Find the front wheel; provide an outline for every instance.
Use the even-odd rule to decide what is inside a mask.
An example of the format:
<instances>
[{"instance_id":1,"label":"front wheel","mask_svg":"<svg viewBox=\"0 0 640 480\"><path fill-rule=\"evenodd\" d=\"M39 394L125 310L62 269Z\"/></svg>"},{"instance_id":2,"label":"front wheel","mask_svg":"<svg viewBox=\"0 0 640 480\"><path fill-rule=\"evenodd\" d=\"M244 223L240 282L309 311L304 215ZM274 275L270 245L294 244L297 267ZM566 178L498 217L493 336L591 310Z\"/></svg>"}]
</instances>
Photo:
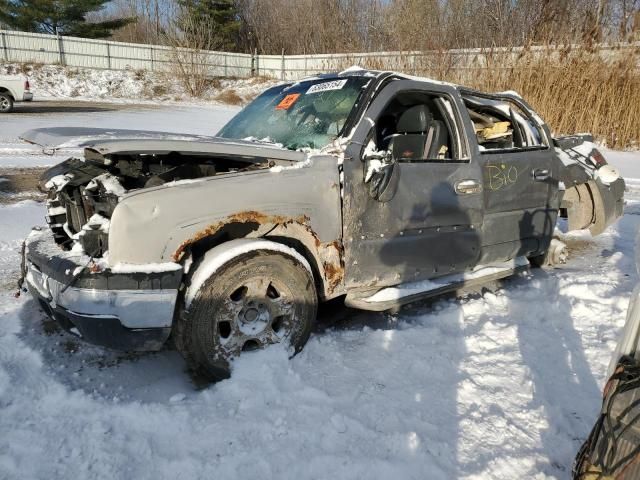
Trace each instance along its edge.
<instances>
[{"instance_id":1,"label":"front wheel","mask_svg":"<svg viewBox=\"0 0 640 480\"><path fill-rule=\"evenodd\" d=\"M181 312L174 334L176 346L194 372L212 381L216 381L230 377L232 361L246 351L264 348L274 343L286 343L296 353L302 349L309 337L316 315L318 302L312 274L295 258L280 252L258 250L240 255L222 266L202 284L188 307Z\"/></svg>"},{"instance_id":2,"label":"front wheel","mask_svg":"<svg viewBox=\"0 0 640 480\"><path fill-rule=\"evenodd\" d=\"M0 93L0 113L8 113L12 111L13 109L13 101L12 97L7 94L3 93Z\"/></svg>"}]
</instances>

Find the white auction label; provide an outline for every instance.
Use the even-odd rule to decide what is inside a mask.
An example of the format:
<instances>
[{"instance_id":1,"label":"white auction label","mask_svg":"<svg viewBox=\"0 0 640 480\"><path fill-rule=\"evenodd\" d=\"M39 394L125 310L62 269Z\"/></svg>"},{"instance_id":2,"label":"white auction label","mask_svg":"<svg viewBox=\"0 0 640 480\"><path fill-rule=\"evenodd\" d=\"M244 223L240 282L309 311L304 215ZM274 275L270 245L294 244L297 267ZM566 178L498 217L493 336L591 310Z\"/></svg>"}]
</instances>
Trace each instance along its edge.
<instances>
[{"instance_id":1,"label":"white auction label","mask_svg":"<svg viewBox=\"0 0 640 480\"><path fill-rule=\"evenodd\" d=\"M343 79L341 80L336 80L314 85L307 90L306 94L318 93L326 91L342 89L345 85L349 79Z\"/></svg>"}]
</instances>

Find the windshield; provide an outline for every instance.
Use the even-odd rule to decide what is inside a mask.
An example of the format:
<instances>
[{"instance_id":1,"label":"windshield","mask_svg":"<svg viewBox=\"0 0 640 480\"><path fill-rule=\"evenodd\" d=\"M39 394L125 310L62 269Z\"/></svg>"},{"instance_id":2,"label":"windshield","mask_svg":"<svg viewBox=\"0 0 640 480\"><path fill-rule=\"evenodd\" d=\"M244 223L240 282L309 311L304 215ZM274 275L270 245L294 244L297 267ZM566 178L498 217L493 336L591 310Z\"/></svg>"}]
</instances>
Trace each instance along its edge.
<instances>
[{"instance_id":1,"label":"windshield","mask_svg":"<svg viewBox=\"0 0 640 480\"><path fill-rule=\"evenodd\" d=\"M319 149L329 144L342 133L346 120L366 85L372 79L364 77L349 77L345 78L303 81L292 85L281 85L268 90L258 97L222 128L218 135L225 138L257 140L282 144L286 148L294 150L306 148Z\"/></svg>"}]
</instances>

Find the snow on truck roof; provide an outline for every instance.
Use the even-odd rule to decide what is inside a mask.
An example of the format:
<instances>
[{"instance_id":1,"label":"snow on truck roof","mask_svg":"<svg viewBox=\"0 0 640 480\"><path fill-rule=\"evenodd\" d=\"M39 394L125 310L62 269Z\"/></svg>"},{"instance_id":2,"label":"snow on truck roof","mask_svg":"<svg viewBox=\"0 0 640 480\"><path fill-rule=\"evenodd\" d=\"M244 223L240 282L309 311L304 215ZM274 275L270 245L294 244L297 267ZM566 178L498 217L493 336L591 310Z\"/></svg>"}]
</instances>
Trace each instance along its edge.
<instances>
[{"instance_id":1,"label":"snow on truck roof","mask_svg":"<svg viewBox=\"0 0 640 480\"><path fill-rule=\"evenodd\" d=\"M484 92L473 88L458 84L434 79L433 78L407 74L394 71L370 70L354 65L339 72L331 72L319 74L303 78L292 84L308 81L357 76L363 76L377 78L383 75L393 75L399 78L403 79L452 87L457 89L461 89L494 95L507 96L512 96L521 99L521 95L517 92L512 90L508 90L500 92Z\"/></svg>"},{"instance_id":2,"label":"snow on truck roof","mask_svg":"<svg viewBox=\"0 0 640 480\"><path fill-rule=\"evenodd\" d=\"M318 74L300 79L298 82L302 82L323 79L327 79L362 76L366 77L377 78L383 75L394 75L400 78L437 84L457 87L458 85L425 77L413 76L399 72L365 69L355 65L339 72L330 72Z\"/></svg>"}]
</instances>

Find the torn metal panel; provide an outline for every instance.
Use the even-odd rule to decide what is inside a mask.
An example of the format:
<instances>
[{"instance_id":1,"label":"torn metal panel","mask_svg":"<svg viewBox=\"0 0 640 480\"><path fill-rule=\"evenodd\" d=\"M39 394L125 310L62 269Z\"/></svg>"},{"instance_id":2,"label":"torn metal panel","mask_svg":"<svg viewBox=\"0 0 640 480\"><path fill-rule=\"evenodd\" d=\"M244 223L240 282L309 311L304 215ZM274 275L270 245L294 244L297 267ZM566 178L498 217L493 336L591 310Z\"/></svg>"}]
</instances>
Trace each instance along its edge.
<instances>
[{"instance_id":1,"label":"torn metal panel","mask_svg":"<svg viewBox=\"0 0 640 480\"><path fill-rule=\"evenodd\" d=\"M591 235L595 236L601 233L622 215L624 206L624 195L625 183L623 179L619 178L609 184L604 183L598 178L576 185L566 190L561 206L564 215L568 221L568 230L574 230L589 229Z\"/></svg>"},{"instance_id":2,"label":"torn metal panel","mask_svg":"<svg viewBox=\"0 0 640 480\"><path fill-rule=\"evenodd\" d=\"M581 184L570 188L565 192L561 206L566 209L566 214L568 221L568 230L579 230L588 228L593 222L595 218L594 205L591 191L586 184Z\"/></svg>"},{"instance_id":3,"label":"torn metal panel","mask_svg":"<svg viewBox=\"0 0 640 480\"><path fill-rule=\"evenodd\" d=\"M599 180L594 180L587 182L592 193L594 204L594 220L592 224L589 228L591 234L595 236L601 234L606 228L617 220L623 213L624 203L623 196L626 183L620 178L610 185L605 185Z\"/></svg>"},{"instance_id":4,"label":"torn metal panel","mask_svg":"<svg viewBox=\"0 0 640 480\"><path fill-rule=\"evenodd\" d=\"M291 245L302 250L305 254L313 256L314 273L321 278L321 287L320 295L326 299L334 297L344 293L344 252L341 241L337 239L329 242L322 242L309 223L309 219L305 218L302 222L295 220L282 223L270 230L266 238L275 238L285 243L296 242Z\"/></svg>"},{"instance_id":5,"label":"torn metal panel","mask_svg":"<svg viewBox=\"0 0 640 480\"><path fill-rule=\"evenodd\" d=\"M344 265L344 249L342 243L338 240L331 242L319 245L319 256L322 260L322 265L324 276L326 289L328 293L333 295L344 292L339 288L343 286L345 270Z\"/></svg>"},{"instance_id":6,"label":"torn metal panel","mask_svg":"<svg viewBox=\"0 0 640 480\"><path fill-rule=\"evenodd\" d=\"M49 149L71 148L74 147L79 148L98 142L108 140L119 139L123 140L128 139L189 139L196 141L210 139L214 137L205 136L140 130L95 128L77 127L50 127L46 128L39 128L26 131L20 137L23 141Z\"/></svg>"},{"instance_id":7,"label":"torn metal panel","mask_svg":"<svg viewBox=\"0 0 640 480\"><path fill-rule=\"evenodd\" d=\"M241 225L250 226L250 229L242 230L245 238L261 237L270 238L286 243L299 242L298 249L302 246L306 255L313 257L314 274L321 280L321 288L326 299L340 294L344 275L343 250L339 240L322 243L310 225L310 219L304 215L296 218L274 215L270 215L255 211L246 211L233 214L218 222L198 232L195 236L184 241L173 254L172 259L177 262L182 260L183 254L201 241L218 238L222 232L229 232Z\"/></svg>"},{"instance_id":8,"label":"torn metal panel","mask_svg":"<svg viewBox=\"0 0 640 480\"><path fill-rule=\"evenodd\" d=\"M180 261L187 248L204 239L214 237L227 227L240 224L247 224L253 226L251 233L246 236L261 236L277 228L293 224L305 225L310 220L305 215L294 218L277 215L270 215L255 211L245 211L232 214L211 225L199 231L194 235L181 243L172 255L173 261Z\"/></svg>"},{"instance_id":9,"label":"torn metal panel","mask_svg":"<svg viewBox=\"0 0 640 480\"><path fill-rule=\"evenodd\" d=\"M340 239L341 227L339 176L335 157L317 156L304 168L285 169L276 173L266 170L259 170L241 173L233 173L201 179L192 182L171 184L135 191L124 197L113 212L110 233L110 259L125 263L150 263L170 260L187 243L206 235L231 218L246 223L254 215L246 212L258 212L262 215L286 219L308 218L308 224L322 244Z\"/></svg>"}]
</instances>

